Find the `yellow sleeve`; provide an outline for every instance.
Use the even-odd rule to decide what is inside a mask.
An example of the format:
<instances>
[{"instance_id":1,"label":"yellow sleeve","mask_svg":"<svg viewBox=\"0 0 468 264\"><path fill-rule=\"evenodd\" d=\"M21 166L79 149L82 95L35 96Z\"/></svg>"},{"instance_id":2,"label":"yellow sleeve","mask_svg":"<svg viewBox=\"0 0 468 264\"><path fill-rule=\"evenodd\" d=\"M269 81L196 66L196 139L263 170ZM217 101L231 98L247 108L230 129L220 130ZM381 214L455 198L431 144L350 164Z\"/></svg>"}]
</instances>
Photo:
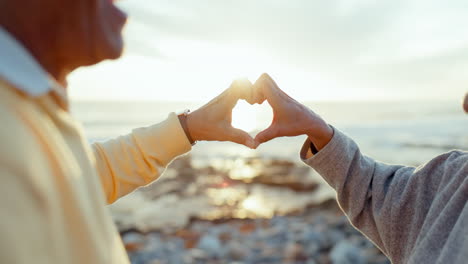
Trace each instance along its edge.
<instances>
[{"instance_id":1,"label":"yellow sleeve","mask_svg":"<svg viewBox=\"0 0 468 264\"><path fill-rule=\"evenodd\" d=\"M174 158L191 150L191 146L188 140L176 114L172 112L166 120L158 124L148 127L133 130L131 134L113 139L103 143L94 143L93 148L94 154L96 158L96 166L101 179L108 203L112 203L121 197L131 192L138 187L146 185L155 180L161 175L165 168Z\"/></svg>"}]
</instances>

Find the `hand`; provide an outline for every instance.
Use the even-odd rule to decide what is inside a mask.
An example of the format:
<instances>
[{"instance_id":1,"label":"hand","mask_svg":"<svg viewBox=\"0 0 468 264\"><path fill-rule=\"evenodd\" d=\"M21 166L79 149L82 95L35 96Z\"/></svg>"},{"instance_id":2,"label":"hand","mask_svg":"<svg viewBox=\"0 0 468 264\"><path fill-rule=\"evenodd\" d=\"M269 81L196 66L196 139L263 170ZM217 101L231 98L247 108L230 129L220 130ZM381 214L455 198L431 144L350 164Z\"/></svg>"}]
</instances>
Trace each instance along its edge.
<instances>
[{"instance_id":1,"label":"hand","mask_svg":"<svg viewBox=\"0 0 468 264\"><path fill-rule=\"evenodd\" d=\"M232 110L239 99L243 99L247 101L251 104L263 102L265 100L260 92L255 92L250 81L246 80L238 80L233 82L231 86L220 95L205 105L188 115L187 120L187 127L192 138L196 141L229 141L244 145L250 148L254 148L255 144L254 140L249 134L242 130L234 128L231 124L232 118Z\"/></svg>"},{"instance_id":2,"label":"hand","mask_svg":"<svg viewBox=\"0 0 468 264\"><path fill-rule=\"evenodd\" d=\"M259 90L265 97L271 106L273 111L273 120L270 126L255 137L255 147L263 143L278 137L291 136L307 135L318 150L324 147L331 139L333 135L333 129L319 116L309 109L292 98L282 91L268 74L263 74L254 85L254 90Z\"/></svg>"}]
</instances>

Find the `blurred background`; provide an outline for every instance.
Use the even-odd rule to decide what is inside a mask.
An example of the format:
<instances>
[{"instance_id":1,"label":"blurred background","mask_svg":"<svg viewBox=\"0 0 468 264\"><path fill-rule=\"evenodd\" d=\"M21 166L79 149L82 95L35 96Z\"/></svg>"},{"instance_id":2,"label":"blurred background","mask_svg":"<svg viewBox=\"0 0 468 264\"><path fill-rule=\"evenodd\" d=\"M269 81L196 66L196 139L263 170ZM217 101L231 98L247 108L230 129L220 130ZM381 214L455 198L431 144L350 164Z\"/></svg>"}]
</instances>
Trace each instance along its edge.
<instances>
[{"instance_id":1,"label":"blurred background","mask_svg":"<svg viewBox=\"0 0 468 264\"><path fill-rule=\"evenodd\" d=\"M129 132L134 128L153 124L165 119L170 112L197 108L221 93L235 78L248 77L253 83L262 72L268 72L286 92L318 113L330 123L356 140L364 153L384 162L418 166L436 155L451 149L468 149L468 120L461 109L461 100L468 87L468 3L464 1L442 1L396 0L392 1L350 0L312 1L308 0L284 1L277 0L237 1L203 0L195 1L129 0L118 3L131 16L124 34L127 46L123 58L76 71L69 80L73 114L82 122L90 142L101 141ZM319 176L300 162L299 152L305 137L276 139L254 150L230 143L198 143L190 154L176 160L156 183L136 191L109 207L120 230L133 264L193 263L390 263L381 253L346 221L335 202L335 194ZM268 104L252 106L240 101L233 114L233 125L255 134L268 126L273 116Z\"/></svg>"}]
</instances>

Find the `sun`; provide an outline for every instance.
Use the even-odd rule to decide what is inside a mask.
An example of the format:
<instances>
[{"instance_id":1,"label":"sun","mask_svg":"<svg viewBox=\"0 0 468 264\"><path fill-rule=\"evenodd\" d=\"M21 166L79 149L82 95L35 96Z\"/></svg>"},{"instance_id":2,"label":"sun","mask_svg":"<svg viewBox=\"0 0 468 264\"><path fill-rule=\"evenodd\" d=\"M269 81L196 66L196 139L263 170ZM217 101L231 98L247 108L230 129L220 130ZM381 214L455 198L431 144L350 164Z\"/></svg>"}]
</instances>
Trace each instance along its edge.
<instances>
[{"instance_id":1,"label":"sun","mask_svg":"<svg viewBox=\"0 0 468 264\"><path fill-rule=\"evenodd\" d=\"M251 132L255 130L257 127L257 115L254 110L253 112L252 110L253 106L249 105L247 102L243 101L239 101L235 107L232 112L232 126L236 128L241 129L247 132Z\"/></svg>"}]
</instances>

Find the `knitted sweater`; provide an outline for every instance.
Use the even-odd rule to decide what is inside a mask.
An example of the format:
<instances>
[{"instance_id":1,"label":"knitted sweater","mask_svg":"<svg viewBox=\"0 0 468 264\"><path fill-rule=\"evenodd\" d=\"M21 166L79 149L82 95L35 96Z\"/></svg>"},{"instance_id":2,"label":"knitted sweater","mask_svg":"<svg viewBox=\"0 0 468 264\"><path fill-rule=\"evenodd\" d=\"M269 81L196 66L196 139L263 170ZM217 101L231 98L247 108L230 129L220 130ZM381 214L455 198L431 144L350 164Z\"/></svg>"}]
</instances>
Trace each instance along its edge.
<instances>
[{"instance_id":1,"label":"knitted sweater","mask_svg":"<svg viewBox=\"0 0 468 264\"><path fill-rule=\"evenodd\" d=\"M389 258L394 263L436 263L445 264L468 263L468 152L455 150L441 155L418 167L410 167L384 164L367 157L361 153L356 143L341 132L336 129L333 138L324 148L314 155L310 155L310 141L306 142L301 152L301 157L305 163L313 168L336 190L338 203L353 225L378 246Z\"/></svg>"}]
</instances>

